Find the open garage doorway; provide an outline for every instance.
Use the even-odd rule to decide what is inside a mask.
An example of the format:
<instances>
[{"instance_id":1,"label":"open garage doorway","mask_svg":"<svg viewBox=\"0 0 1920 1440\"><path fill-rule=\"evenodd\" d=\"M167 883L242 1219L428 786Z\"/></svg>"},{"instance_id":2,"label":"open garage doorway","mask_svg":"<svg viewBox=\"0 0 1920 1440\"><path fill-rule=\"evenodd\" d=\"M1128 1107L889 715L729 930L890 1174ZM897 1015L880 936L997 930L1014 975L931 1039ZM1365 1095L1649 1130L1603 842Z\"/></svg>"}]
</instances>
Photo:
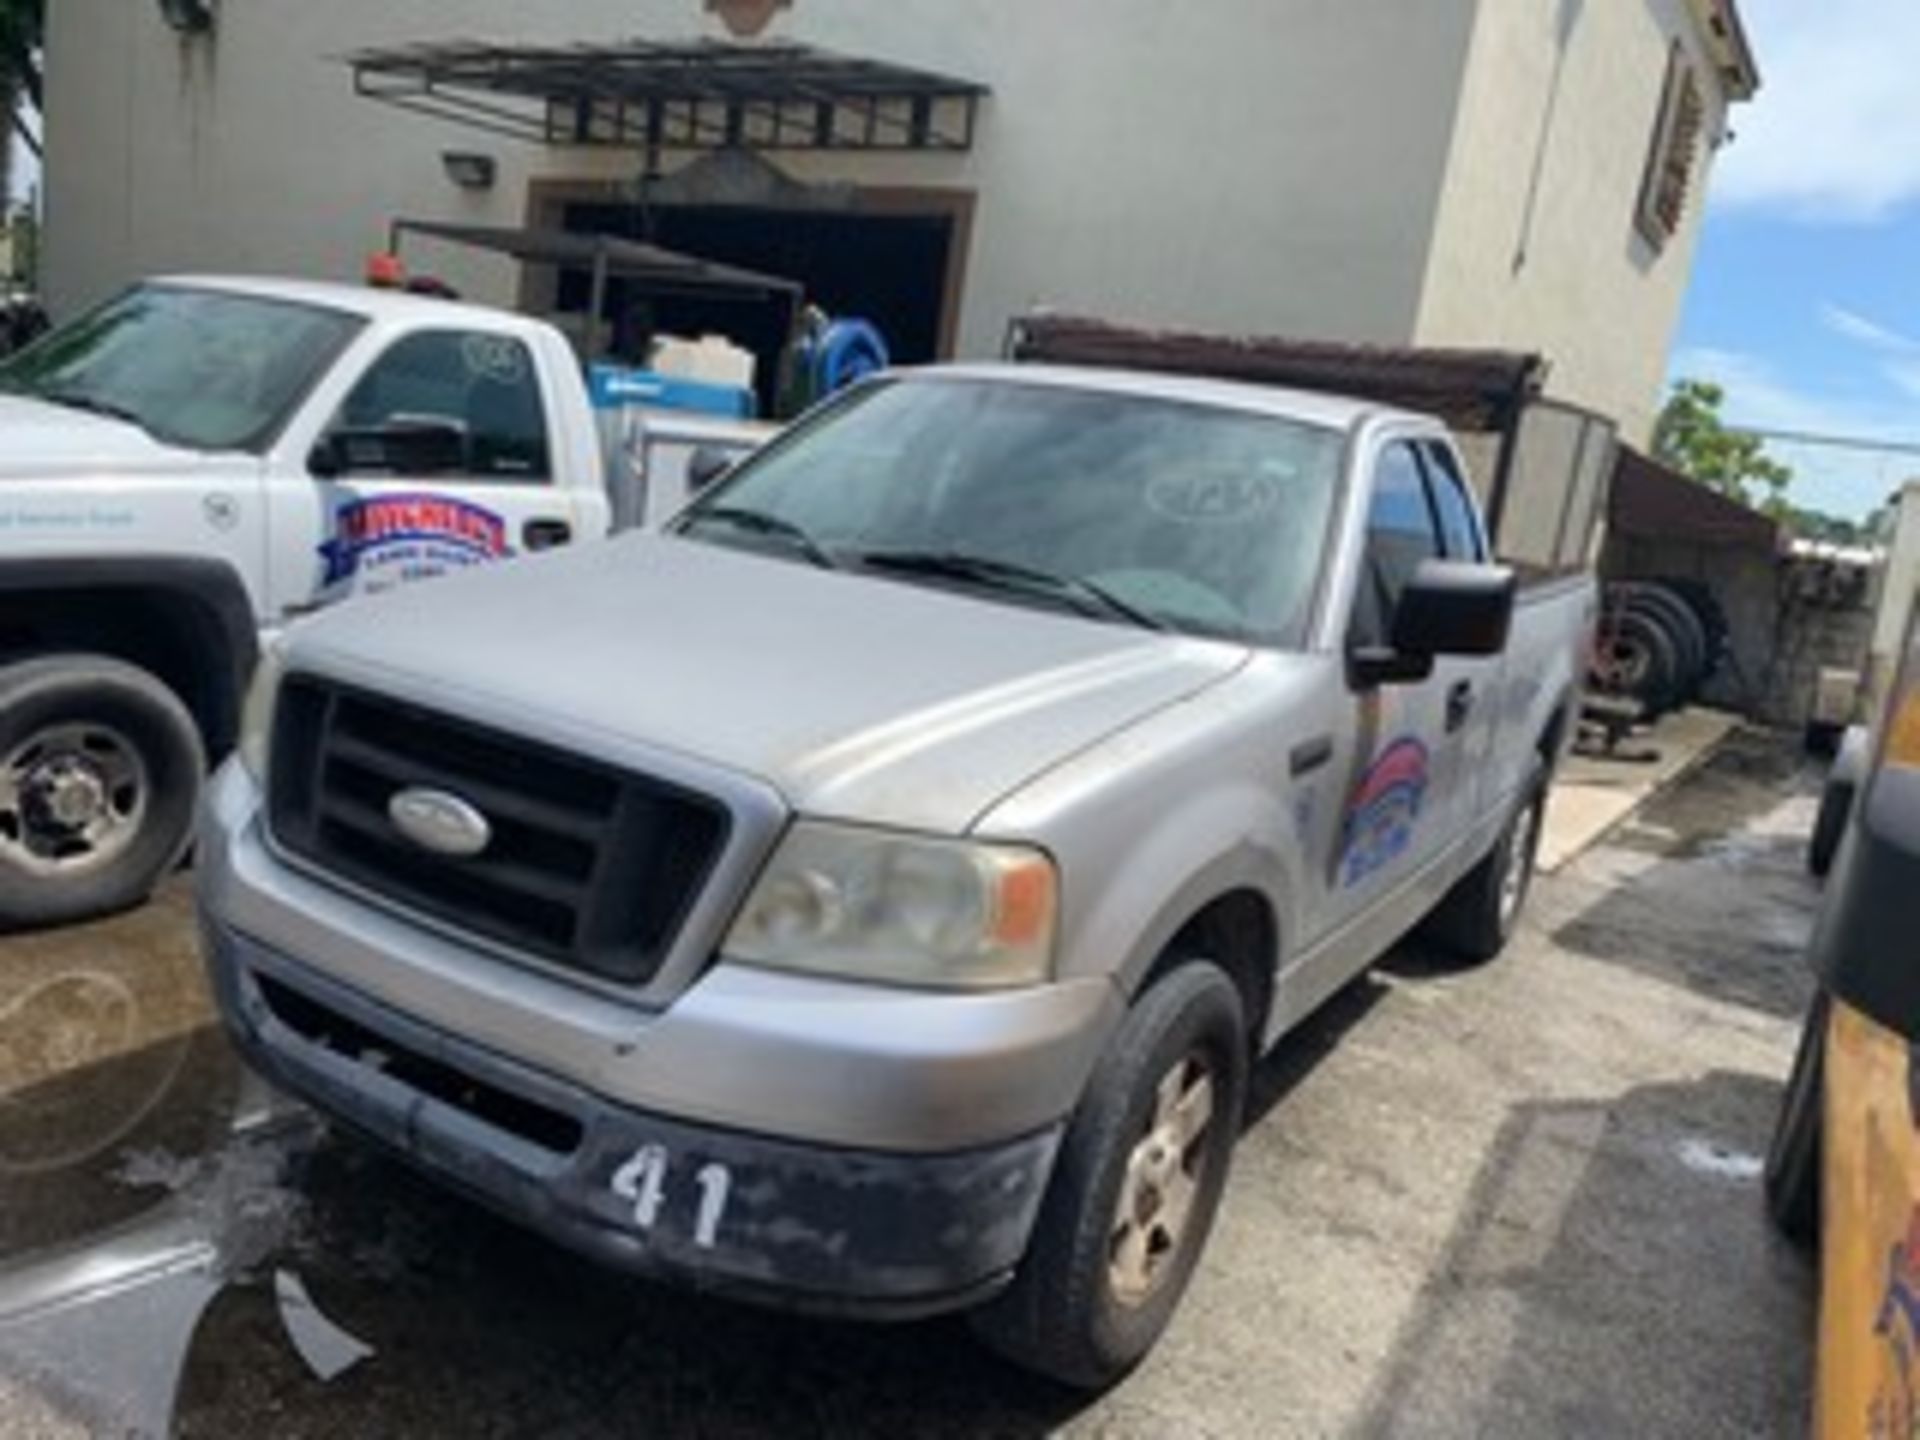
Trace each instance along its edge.
<instances>
[{"instance_id":1,"label":"open garage doorway","mask_svg":"<svg viewBox=\"0 0 1920 1440\"><path fill-rule=\"evenodd\" d=\"M972 196L964 192L863 192L857 208L823 210L731 205L655 205L645 213L638 206L595 199L566 200L558 209L561 227L576 233L605 233L640 239L719 263L737 265L801 283L808 302L835 316L867 319L884 334L896 364L922 364L952 356L971 221ZM651 327L659 334L723 334L756 354L763 404L769 400L787 339L785 307L688 296L660 296L649 301ZM557 308L569 312L587 309L589 279L583 272L562 275ZM631 302L617 283L610 288L605 319L618 327Z\"/></svg>"}]
</instances>

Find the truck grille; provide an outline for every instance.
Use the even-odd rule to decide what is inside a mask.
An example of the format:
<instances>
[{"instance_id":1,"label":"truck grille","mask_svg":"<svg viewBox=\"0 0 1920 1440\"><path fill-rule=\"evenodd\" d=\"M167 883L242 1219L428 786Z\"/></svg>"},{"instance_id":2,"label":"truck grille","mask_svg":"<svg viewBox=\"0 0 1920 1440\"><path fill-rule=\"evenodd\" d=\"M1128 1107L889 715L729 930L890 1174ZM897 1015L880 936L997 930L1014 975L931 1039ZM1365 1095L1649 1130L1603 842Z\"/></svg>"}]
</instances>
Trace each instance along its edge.
<instances>
[{"instance_id":1,"label":"truck grille","mask_svg":"<svg viewBox=\"0 0 1920 1440\"><path fill-rule=\"evenodd\" d=\"M726 809L710 798L401 702L302 675L284 683L275 723L269 801L271 831L284 849L349 882L465 931L560 965L625 984L645 984L658 969L724 847L729 823ZM392 796L414 786L456 794L486 816L493 836L481 856L459 859L430 852L407 840L387 815Z\"/></svg>"}]
</instances>

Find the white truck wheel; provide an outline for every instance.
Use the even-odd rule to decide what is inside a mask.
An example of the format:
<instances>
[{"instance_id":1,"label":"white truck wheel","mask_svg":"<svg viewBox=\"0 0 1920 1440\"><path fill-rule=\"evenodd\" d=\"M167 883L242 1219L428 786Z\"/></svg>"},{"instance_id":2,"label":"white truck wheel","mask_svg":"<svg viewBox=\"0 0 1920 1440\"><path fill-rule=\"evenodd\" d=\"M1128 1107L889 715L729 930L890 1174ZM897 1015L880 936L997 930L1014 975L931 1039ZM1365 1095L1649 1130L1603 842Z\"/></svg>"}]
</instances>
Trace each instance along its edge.
<instances>
[{"instance_id":1,"label":"white truck wheel","mask_svg":"<svg viewBox=\"0 0 1920 1440\"><path fill-rule=\"evenodd\" d=\"M184 852L196 811L205 767L203 747L193 718L170 688L146 671L113 658L56 654L0 668L0 927L12 928L70 922L120 909L144 899Z\"/></svg>"}]
</instances>

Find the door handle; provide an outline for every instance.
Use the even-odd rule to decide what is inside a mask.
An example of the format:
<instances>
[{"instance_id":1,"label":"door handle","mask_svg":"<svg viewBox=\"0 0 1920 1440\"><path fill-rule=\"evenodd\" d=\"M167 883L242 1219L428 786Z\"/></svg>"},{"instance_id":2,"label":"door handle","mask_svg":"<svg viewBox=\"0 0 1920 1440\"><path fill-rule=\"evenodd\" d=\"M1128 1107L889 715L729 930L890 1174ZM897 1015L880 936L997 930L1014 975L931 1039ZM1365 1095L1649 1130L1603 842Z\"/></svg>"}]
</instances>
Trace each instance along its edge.
<instances>
[{"instance_id":1,"label":"door handle","mask_svg":"<svg viewBox=\"0 0 1920 1440\"><path fill-rule=\"evenodd\" d=\"M1450 734L1457 732L1466 725L1473 711L1475 700L1473 685L1470 681L1462 680L1453 685L1448 692L1446 704L1446 731Z\"/></svg>"},{"instance_id":2,"label":"door handle","mask_svg":"<svg viewBox=\"0 0 1920 1440\"><path fill-rule=\"evenodd\" d=\"M572 527L566 520L537 518L528 520L523 527L522 535L525 548L532 553L560 547L569 543L572 538Z\"/></svg>"},{"instance_id":3,"label":"door handle","mask_svg":"<svg viewBox=\"0 0 1920 1440\"><path fill-rule=\"evenodd\" d=\"M1334 745L1332 737L1323 735L1312 738L1293 747L1289 759L1290 777L1298 778L1321 768L1334 758Z\"/></svg>"}]
</instances>

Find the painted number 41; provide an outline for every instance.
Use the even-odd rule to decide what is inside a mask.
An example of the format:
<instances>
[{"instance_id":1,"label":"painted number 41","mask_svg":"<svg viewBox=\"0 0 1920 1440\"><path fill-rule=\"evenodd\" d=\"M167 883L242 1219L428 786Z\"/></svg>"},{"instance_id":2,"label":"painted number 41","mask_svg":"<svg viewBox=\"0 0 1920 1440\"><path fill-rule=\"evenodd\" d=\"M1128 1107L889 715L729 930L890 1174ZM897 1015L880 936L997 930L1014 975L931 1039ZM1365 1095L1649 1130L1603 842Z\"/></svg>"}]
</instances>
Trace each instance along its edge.
<instances>
[{"instance_id":1,"label":"painted number 41","mask_svg":"<svg viewBox=\"0 0 1920 1440\"><path fill-rule=\"evenodd\" d=\"M615 1195L632 1204L635 1225L643 1231L653 1230L665 1201L672 1158L664 1145L651 1144L642 1147L612 1176L611 1187ZM701 1191L693 1238L696 1247L713 1249L731 1190L732 1178L728 1168L716 1162L703 1166L693 1178Z\"/></svg>"}]
</instances>

